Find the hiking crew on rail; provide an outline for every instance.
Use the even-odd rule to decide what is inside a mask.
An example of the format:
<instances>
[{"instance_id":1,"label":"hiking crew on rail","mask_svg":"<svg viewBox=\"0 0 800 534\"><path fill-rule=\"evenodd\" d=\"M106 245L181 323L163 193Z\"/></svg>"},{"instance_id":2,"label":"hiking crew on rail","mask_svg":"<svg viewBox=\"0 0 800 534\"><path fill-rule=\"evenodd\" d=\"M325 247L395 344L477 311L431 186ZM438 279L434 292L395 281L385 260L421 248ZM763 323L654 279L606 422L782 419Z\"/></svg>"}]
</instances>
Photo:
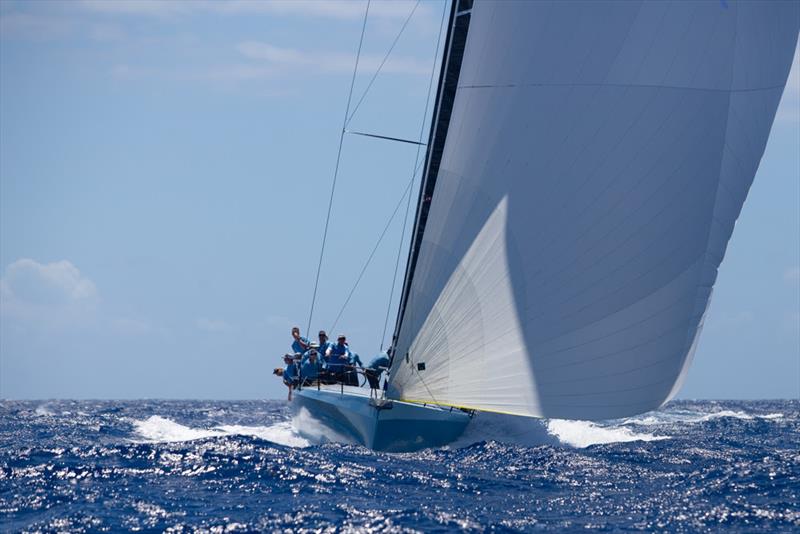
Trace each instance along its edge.
<instances>
[{"instance_id":1,"label":"hiking crew on rail","mask_svg":"<svg viewBox=\"0 0 800 534\"><path fill-rule=\"evenodd\" d=\"M275 368L273 374L281 377L288 390L288 400L292 401L292 391L297 388L307 387L316 384L341 384L351 386L360 386L359 374L364 374L371 389L371 395L377 396L377 391L380 387L380 377L383 372L388 370L389 357L384 353L375 357L365 368L358 354L351 351L344 334L338 335L336 344L329 341L325 330L318 331L318 343L311 342L306 338L301 336L299 327L293 327L291 333L293 340L291 346L293 352L283 355L284 367Z\"/></svg>"}]
</instances>

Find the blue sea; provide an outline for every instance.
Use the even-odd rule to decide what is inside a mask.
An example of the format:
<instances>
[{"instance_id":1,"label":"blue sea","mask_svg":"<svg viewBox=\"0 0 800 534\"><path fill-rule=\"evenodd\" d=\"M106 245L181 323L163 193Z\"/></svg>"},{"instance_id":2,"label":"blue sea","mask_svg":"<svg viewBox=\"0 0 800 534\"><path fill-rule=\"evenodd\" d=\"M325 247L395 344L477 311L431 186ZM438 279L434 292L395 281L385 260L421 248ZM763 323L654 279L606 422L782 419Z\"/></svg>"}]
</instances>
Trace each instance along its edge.
<instances>
[{"instance_id":1,"label":"blue sea","mask_svg":"<svg viewBox=\"0 0 800 534\"><path fill-rule=\"evenodd\" d=\"M285 401L94 401L0 402L0 527L2 531L80 532L121 531L174 532L323 531L419 532L478 531L800 532L800 401L719 402L672 402L661 410L636 417L602 423L552 420L515 422L478 414L462 440L448 447L401 454L376 453L357 445L333 442L331 434L305 413L293 418Z\"/></svg>"}]
</instances>

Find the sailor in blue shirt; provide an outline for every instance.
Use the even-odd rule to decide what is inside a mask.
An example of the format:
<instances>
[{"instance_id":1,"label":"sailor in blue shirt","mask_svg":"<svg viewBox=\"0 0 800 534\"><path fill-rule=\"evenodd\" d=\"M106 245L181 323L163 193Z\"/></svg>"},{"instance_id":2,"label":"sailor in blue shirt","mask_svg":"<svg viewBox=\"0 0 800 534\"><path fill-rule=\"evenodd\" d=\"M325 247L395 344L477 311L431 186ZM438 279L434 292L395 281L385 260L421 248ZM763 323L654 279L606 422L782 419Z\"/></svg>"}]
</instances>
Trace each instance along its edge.
<instances>
[{"instance_id":1,"label":"sailor in blue shirt","mask_svg":"<svg viewBox=\"0 0 800 534\"><path fill-rule=\"evenodd\" d=\"M301 377L303 381L303 385L308 385L318 379L321 370L321 366L318 360L318 354L316 350L312 348L307 352L307 358L301 366Z\"/></svg>"},{"instance_id":2,"label":"sailor in blue shirt","mask_svg":"<svg viewBox=\"0 0 800 534\"><path fill-rule=\"evenodd\" d=\"M302 354L306 352L310 348L310 344L308 339L300 336L300 331L299 327L293 327L291 333L294 340L291 346L294 352Z\"/></svg>"},{"instance_id":3,"label":"sailor in blue shirt","mask_svg":"<svg viewBox=\"0 0 800 534\"><path fill-rule=\"evenodd\" d=\"M380 386L380 377L383 372L389 369L390 359L387 353L384 352L373 358L365 369L365 375L369 383L371 390L371 396Z\"/></svg>"},{"instance_id":4,"label":"sailor in blue shirt","mask_svg":"<svg viewBox=\"0 0 800 534\"><path fill-rule=\"evenodd\" d=\"M350 360L350 365L355 367L356 366L360 367L358 368L363 368L364 366L361 360L360 359L359 355L351 351Z\"/></svg>"},{"instance_id":5,"label":"sailor in blue shirt","mask_svg":"<svg viewBox=\"0 0 800 534\"><path fill-rule=\"evenodd\" d=\"M318 359L320 364L326 364L329 358L329 351L334 345L328 340L328 336L324 330L320 330L318 336Z\"/></svg>"},{"instance_id":6,"label":"sailor in blue shirt","mask_svg":"<svg viewBox=\"0 0 800 534\"><path fill-rule=\"evenodd\" d=\"M284 357L284 363L287 365L283 368L277 368L274 370L274 374L282 377L284 383L288 388L288 400L292 401L292 391L299 381L299 375L298 363L296 363L292 354L286 354Z\"/></svg>"},{"instance_id":7,"label":"sailor in blue shirt","mask_svg":"<svg viewBox=\"0 0 800 534\"><path fill-rule=\"evenodd\" d=\"M351 352L346 342L346 337L342 334L340 334L335 345L332 345L328 353L328 367L331 372L338 375L344 372L346 366L350 365Z\"/></svg>"}]
</instances>

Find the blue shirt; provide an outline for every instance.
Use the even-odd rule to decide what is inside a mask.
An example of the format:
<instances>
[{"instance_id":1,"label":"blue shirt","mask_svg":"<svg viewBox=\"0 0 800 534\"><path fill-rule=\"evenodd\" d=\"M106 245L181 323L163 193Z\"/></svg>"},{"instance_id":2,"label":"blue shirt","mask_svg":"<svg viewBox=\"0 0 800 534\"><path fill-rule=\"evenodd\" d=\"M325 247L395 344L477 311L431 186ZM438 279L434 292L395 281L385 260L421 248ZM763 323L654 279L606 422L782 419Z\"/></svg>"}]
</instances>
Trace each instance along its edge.
<instances>
[{"instance_id":1,"label":"blue shirt","mask_svg":"<svg viewBox=\"0 0 800 534\"><path fill-rule=\"evenodd\" d=\"M320 362L318 360L312 363L309 359L302 366L301 371L301 375L304 380L315 380L318 378L321 366Z\"/></svg>"},{"instance_id":2,"label":"blue shirt","mask_svg":"<svg viewBox=\"0 0 800 534\"><path fill-rule=\"evenodd\" d=\"M367 368L378 371L383 370L382 368L388 368L390 363L389 357L384 353L382 353L372 359L369 364Z\"/></svg>"},{"instance_id":3,"label":"blue shirt","mask_svg":"<svg viewBox=\"0 0 800 534\"><path fill-rule=\"evenodd\" d=\"M326 353L328 349L333 347L333 343L327 340L324 344L320 344L318 351L318 359L319 363L323 364L327 362L328 360Z\"/></svg>"},{"instance_id":4,"label":"blue shirt","mask_svg":"<svg viewBox=\"0 0 800 534\"><path fill-rule=\"evenodd\" d=\"M298 368L296 362L288 365L284 368L284 372L283 377L285 383L291 383L298 380Z\"/></svg>"},{"instance_id":5,"label":"blue shirt","mask_svg":"<svg viewBox=\"0 0 800 534\"><path fill-rule=\"evenodd\" d=\"M358 354L354 353L351 352L350 360L350 364L352 365L356 365L363 368L363 364Z\"/></svg>"},{"instance_id":6,"label":"blue shirt","mask_svg":"<svg viewBox=\"0 0 800 534\"><path fill-rule=\"evenodd\" d=\"M342 371L344 366L350 364L351 353L347 344L340 345L338 343L332 346L330 359L328 363L328 368L334 372L338 372Z\"/></svg>"},{"instance_id":7,"label":"blue shirt","mask_svg":"<svg viewBox=\"0 0 800 534\"><path fill-rule=\"evenodd\" d=\"M317 349L312 350L317 350L316 364L320 370L325 369L326 367L325 361L323 357L321 352ZM306 364L310 359L310 354L312 349L309 350L304 353L300 361L301 369L302 370Z\"/></svg>"},{"instance_id":8,"label":"blue shirt","mask_svg":"<svg viewBox=\"0 0 800 534\"><path fill-rule=\"evenodd\" d=\"M305 337L300 337L299 340L294 340L291 346L295 354L296 352L301 354L306 352L310 346L309 342Z\"/></svg>"}]
</instances>

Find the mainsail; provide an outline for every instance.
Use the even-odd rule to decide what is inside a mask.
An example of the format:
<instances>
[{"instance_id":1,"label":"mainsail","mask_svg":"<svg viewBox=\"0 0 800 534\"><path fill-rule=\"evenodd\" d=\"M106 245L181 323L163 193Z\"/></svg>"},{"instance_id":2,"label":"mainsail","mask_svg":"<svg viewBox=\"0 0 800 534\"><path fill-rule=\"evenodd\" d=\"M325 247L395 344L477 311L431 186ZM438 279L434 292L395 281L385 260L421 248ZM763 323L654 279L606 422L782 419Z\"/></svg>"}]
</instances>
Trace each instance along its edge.
<instances>
[{"instance_id":1,"label":"mainsail","mask_svg":"<svg viewBox=\"0 0 800 534\"><path fill-rule=\"evenodd\" d=\"M800 22L799 1L736 2L731 0L657 2L455 1L426 168L396 334L389 395L397 398L528 416L592 419L621 417L657 408L675 394L691 360L721 260L762 155L795 50Z\"/></svg>"}]
</instances>

